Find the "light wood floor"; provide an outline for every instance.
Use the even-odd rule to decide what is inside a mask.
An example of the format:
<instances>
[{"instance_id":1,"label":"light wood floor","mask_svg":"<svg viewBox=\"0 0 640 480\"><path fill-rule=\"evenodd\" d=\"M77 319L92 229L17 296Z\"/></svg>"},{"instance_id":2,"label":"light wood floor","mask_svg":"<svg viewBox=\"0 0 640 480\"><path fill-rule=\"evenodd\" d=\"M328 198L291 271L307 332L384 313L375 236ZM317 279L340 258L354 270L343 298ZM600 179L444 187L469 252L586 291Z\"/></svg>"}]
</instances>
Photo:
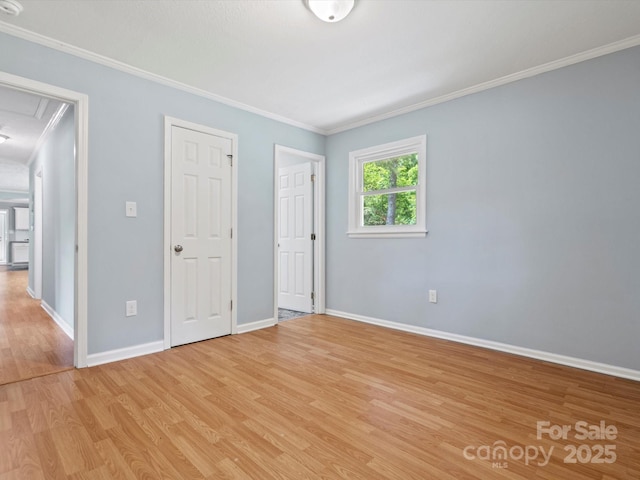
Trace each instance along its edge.
<instances>
[{"instance_id":1,"label":"light wood floor","mask_svg":"<svg viewBox=\"0 0 640 480\"><path fill-rule=\"evenodd\" d=\"M284 322L276 327L184 346L160 353L87 369L73 370L0 387L0 479L202 479L398 479L573 479L640 479L640 383L330 317L310 316ZM614 426L619 431L615 440L589 441L536 439L537 421L575 425L577 421ZM595 445L614 445L615 463L564 464L566 445L585 443L590 452ZM466 459L463 453L476 454L502 440L513 456L498 468L485 459ZM548 465L526 464L519 454L529 446L554 450Z\"/></svg>"},{"instance_id":2,"label":"light wood floor","mask_svg":"<svg viewBox=\"0 0 640 480\"><path fill-rule=\"evenodd\" d=\"M73 368L73 343L40 306L40 301L34 300L27 294L28 270L18 271L0 271L0 385Z\"/></svg>"}]
</instances>

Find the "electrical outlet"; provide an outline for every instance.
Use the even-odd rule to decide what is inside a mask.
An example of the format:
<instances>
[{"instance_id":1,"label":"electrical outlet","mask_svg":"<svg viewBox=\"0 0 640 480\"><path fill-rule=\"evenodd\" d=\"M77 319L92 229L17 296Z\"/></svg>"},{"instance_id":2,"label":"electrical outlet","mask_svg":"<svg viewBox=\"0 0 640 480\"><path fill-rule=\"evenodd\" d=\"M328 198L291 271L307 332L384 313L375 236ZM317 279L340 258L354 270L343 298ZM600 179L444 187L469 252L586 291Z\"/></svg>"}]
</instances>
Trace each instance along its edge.
<instances>
[{"instance_id":1,"label":"electrical outlet","mask_svg":"<svg viewBox=\"0 0 640 480\"><path fill-rule=\"evenodd\" d=\"M432 303L437 303L437 291L435 290L429 290L429 302Z\"/></svg>"},{"instance_id":2,"label":"electrical outlet","mask_svg":"<svg viewBox=\"0 0 640 480\"><path fill-rule=\"evenodd\" d=\"M133 316L137 315L137 301L133 300L131 301L127 301L126 304L126 316Z\"/></svg>"}]
</instances>

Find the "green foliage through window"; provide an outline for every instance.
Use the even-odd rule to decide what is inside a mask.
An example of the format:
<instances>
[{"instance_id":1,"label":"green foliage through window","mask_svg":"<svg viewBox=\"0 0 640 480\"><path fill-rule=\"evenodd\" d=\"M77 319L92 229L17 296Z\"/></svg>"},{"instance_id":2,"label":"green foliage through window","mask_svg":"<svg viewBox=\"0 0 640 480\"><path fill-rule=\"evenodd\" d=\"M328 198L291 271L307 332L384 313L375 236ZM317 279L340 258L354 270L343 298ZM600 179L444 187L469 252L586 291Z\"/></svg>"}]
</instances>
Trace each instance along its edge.
<instances>
[{"instance_id":1,"label":"green foliage through window","mask_svg":"<svg viewBox=\"0 0 640 480\"><path fill-rule=\"evenodd\" d=\"M418 183L418 153L411 154L378 161L367 162L363 164L362 206L363 226L390 225L416 225L416 187Z\"/></svg>"}]
</instances>

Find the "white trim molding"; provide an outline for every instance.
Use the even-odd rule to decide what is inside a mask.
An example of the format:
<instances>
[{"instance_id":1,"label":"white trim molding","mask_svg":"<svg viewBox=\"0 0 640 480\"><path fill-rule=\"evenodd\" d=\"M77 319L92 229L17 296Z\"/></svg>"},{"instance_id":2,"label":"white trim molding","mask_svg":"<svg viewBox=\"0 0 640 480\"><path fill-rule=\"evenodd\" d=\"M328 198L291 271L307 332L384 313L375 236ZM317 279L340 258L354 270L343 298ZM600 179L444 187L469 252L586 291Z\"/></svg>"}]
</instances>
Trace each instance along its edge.
<instances>
[{"instance_id":1,"label":"white trim molding","mask_svg":"<svg viewBox=\"0 0 640 480\"><path fill-rule=\"evenodd\" d=\"M538 350L472 337L416 326L399 323L331 309L327 309L325 314L347 319L425 336L442 339L517 355L580 369L627 379L640 381L640 371L627 368Z\"/></svg>"},{"instance_id":2,"label":"white trim molding","mask_svg":"<svg viewBox=\"0 0 640 480\"><path fill-rule=\"evenodd\" d=\"M313 232L316 236L314 247L313 289L314 297L314 313L321 314L325 313L326 263L325 265L326 225L325 221L326 215L326 179L325 175L326 167L326 156L304 151L281 145L274 144L274 168L273 172L274 188L273 210L274 226L273 260L274 264L274 289L273 293L274 303L274 319L278 320L278 286L279 282L278 235L279 214L278 191L278 172L283 156L288 155L313 162L315 179L313 191L314 200L313 227Z\"/></svg>"},{"instance_id":3,"label":"white trim molding","mask_svg":"<svg viewBox=\"0 0 640 480\"><path fill-rule=\"evenodd\" d=\"M64 332L72 341L74 338L74 332L72 327L66 322L64 320L49 304L42 299L41 304L42 308L53 320Z\"/></svg>"},{"instance_id":4,"label":"white trim molding","mask_svg":"<svg viewBox=\"0 0 640 480\"><path fill-rule=\"evenodd\" d=\"M74 314L74 366L78 368L87 367L88 321L88 149L88 108L89 100L87 95L0 71L0 85L38 95L53 98L74 105L75 128L76 202L76 240ZM8 25L0 22L0 32Z\"/></svg>"},{"instance_id":5,"label":"white trim molding","mask_svg":"<svg viewBox=\"0 0 640 480\"><path fill-rule=\"evenodd\" d=\"M329 136L363 126L399 116L408 113L476 93L531 77L619 51L640 45L640 34L622 40L534 67L485 82L417 103L385 113L364 118L326 131L325 135Z\"/></svg>"},{"instance_id":6,"label":"white trim molding","mask_svg":"<svg viewBox=\"0 0 640 480\"><path fill-rule=\"evenodd\" d=\"M91 367L99 365L127 359L154 353L160 352L164 350L164 343L161 339L160 341L151 342L144 344L136 345L119 349L88 355L87 360L87 366Z\"/></svg>"},{"instance_id":7,"label":"white trim molding","mask_svg":"<svg viewBox=\"0 0 640 480\"><path fill-rule=\"evenodd\" d=\"M280 115L270 112L185 84L101 55L10 24L0 22L0 31L10 35L72 55L134 76L211 100L232 107L286 124L320 134L326 134L325 130L290 119Z\"/></svg>"},{"instance_id":8,"label":"white trim molding","mask_svg":"<svg viewBox=\"0 0 640 480\"><path fill-rule=\"evenodd\" d=\"M49 136L55 129L61 120L69 106L70 105L66 103L62 103L58 108L45 127L45 128L38 139L32 153L27 162L27 165L30 166L33 162L41 148Z\"/></svg>"},{"instance_id":9,"label":"white trim molding","mask_svg":"<svg viewBox=\"0 0 640 480\"><path fill-rule=\"evenodd\" d=\"M635 35L628 38L534 67L493 80L436 97L385 113L352 121L331 129L325 129L293 120L204 90L193 87L89 51L5 22L0 22L0 32L50 48L151 81L252 113L286 124L323 135L328 136L401 115L451 100L561 68L629 48L640 45L640 35Z\"/></svg>"},{"instance_id":10,"label":"white trim molding","mask_svg":"<svg viewBox=\"0 0 640 480\"><path fill-rule=\"evenodd\" d=\"M236 333L241 334L246 333L257 330L271 327L277 324L276 320L273 318L263 319L265 320L256 321L252 322L238 325Z\"/></svg>"}]
</instances>

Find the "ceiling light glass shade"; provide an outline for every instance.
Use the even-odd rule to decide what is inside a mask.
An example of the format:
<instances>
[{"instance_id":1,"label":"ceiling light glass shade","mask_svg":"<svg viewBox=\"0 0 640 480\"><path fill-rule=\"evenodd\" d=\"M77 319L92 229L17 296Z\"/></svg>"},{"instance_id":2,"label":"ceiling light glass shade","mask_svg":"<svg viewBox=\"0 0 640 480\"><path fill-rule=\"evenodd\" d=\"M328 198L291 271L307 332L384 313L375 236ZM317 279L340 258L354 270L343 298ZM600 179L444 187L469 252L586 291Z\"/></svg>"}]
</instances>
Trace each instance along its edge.
<instances>
[{"instance_id":1,"label":"ceiling light glass shade","mask_svg":"<svg viewBox=\"0 0 640 480\"><path fill-rule=\"evenodd\" d=\"M356 0L306 0L307 6L317 17L326 22L335 23L345 18L351 11Z\"/></svg>"},{"instance_id":2,"label":"ceiling light glass shade","mask_svg":"<svg viewBox=\"0 0 640 480\"><path fill-rule=\"evenodd\" d=\"M8 140L11 137L9 137L5 135L0 134L0 144L1 144Z\"/></svg>"},{"instance_id":3,"label":"ceiling light glass shade","mask_svg":"<svg viewBox=\"0 0 640 480\"><path fill-rule=\"evenodd\" d=\"M0 12L8 15L15 16L19 15L23 10L22 5L16 0L0 0Z\"/></svg>"}]
</instances>

